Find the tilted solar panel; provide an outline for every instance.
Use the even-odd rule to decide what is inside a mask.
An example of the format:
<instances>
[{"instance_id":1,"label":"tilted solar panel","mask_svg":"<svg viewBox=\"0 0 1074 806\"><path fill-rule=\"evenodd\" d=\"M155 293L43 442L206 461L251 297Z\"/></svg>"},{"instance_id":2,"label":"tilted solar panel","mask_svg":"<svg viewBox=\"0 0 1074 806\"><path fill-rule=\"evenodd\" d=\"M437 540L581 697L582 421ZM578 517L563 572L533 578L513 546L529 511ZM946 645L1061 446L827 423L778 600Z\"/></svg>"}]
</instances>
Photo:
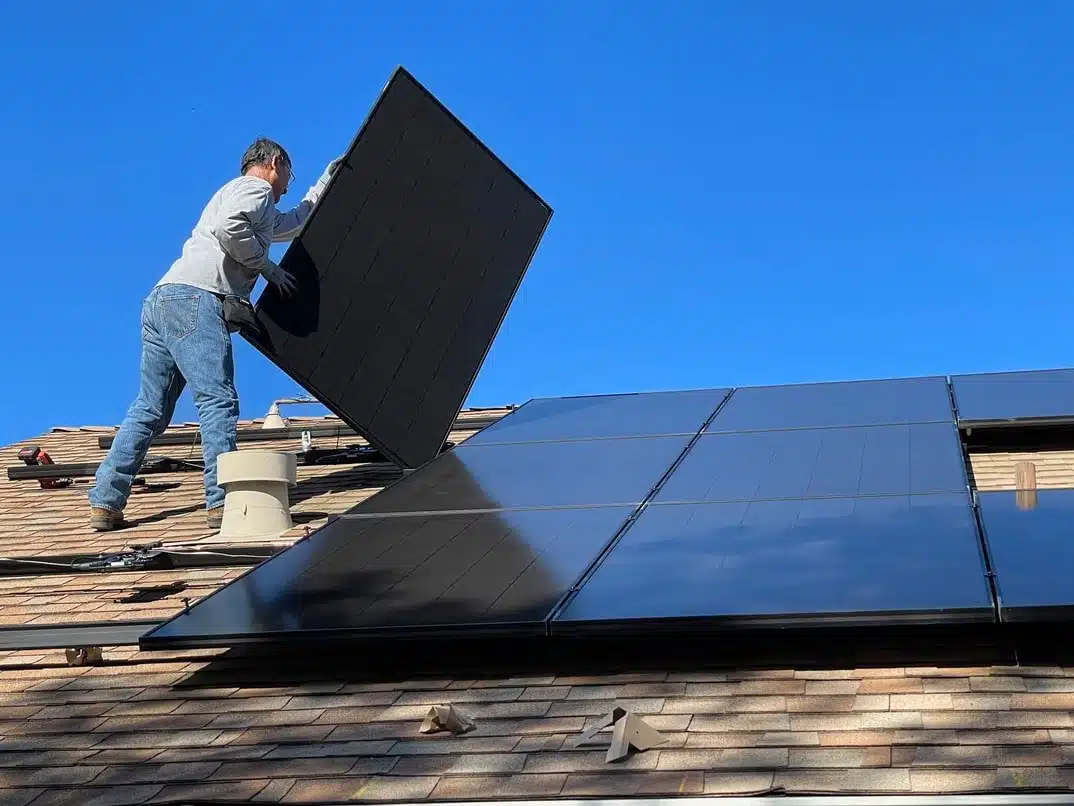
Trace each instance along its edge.
<instances>
[{"instance_id":1,"label":"tilted solar panel","mask_svg":"<svg viewBox=\"0 0 1074 806\"><path fill-rule=\"evenodd\" d=\"M247 337L259 350L389 458L405 467L417 467L434 458L442 447L551 218L552 209L494 155L402 67L391 77L299 237L292 242L280 264L295 274L299 288L290 298L269 286L256 304L261 333Z\"/></svg>"},{"instance_id":2,"label":"tilted solar panel","mask_svg":"<svg viewBox=\"0 0 1074 806\"><path fill-rule=\"evenodd\" d=\"M960 424L981 427L1013 423L1056 422L1074 422L1074 370L1068 369L951 376L951 382Z\"/></svg>"}]
</instances>

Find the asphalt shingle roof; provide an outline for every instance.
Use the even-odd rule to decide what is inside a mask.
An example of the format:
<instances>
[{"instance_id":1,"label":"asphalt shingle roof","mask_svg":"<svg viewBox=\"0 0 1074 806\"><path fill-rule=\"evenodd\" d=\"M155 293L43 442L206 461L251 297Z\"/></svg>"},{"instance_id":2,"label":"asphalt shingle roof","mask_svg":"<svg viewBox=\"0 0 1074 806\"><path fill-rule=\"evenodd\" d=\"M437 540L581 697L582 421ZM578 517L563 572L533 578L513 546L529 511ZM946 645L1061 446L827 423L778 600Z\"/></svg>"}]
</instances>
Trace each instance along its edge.
<instances>
[{"instance_id":1,"label":"asphalt shingle roof","mask_svg":"<svg viewBox=\"0 0 1074 806\"><path fill-rule=\"evenodd\" d=\"M448 645L438 679L384 666L359 651L340 657L255 656L236 650L140 651L132 647L106 647L104 666L69 667L62 650L11 652L0 657L0 804L130 804L204 798L290 802L760 793L765 791L903 793L1053 788L1074 786L1074 669L1054 667L704 668L590 664L588 671L554 669L457 671ZM88 530L84 483L64 490L41 490L34 481L4 481L0 531L6 557L110 551L154 540L197 542L207 537L199 472L147 476L154 488L131 498L133 528L101 535ZM0 623L7 625L167 617L246 570L231 568L0 577ZM300 467L300 486L293 494L296 528L281 541L287 543L378 490L366 466ZM610 765L603 748L575 748L577 736L616 705L628 708L666 736L663 746ZM66 429L7 448L10 465L22 445L42 445L58 463L99 460L98 430ZM477 722L475 730L462 736L418 732L430 705L452 703ZM1017 454L973 456L973 473L980 489L1012 489ZM1066 452L1034 455L1040 486L1074 486L1074 462ZM183 590L142 601L122 601L141 590L180 584ZM297 449L298 439L255 446ZM171 446L153 454L186 455Z\"/></svg>"}]
</instances>

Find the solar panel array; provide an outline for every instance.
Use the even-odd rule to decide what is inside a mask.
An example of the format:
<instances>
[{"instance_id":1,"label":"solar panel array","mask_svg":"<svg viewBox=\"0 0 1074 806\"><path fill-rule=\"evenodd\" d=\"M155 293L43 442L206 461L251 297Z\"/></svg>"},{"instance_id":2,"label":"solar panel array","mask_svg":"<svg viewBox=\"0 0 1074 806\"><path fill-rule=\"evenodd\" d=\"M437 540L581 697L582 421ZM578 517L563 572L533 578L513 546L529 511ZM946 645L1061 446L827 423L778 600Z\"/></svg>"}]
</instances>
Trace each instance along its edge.
<instances>
[{"instance_id":1,"label":"solar panel array","mask_svg":"<svg viewBox=\"0 0 1074 806\"><path fill-rule=\"evenodd\" d=\"M299 237L293 241L280 263L298 279L295 295L284 296L270 285L256 303L260 331L247 337L262 353L399 466L418 467L439 453L551 218L552 209L493 154L408 72L400 68L387 84Z\"/></svg>"},{"instance_id":2,"label":"solar panel array","mask_svg":"<svg viewBox=\"0 0 1074 806\"><path fill-rule=\"evenodd\" d=\"M143 644L197 646L342 636L517 635L529 637L824 626L1057 620L1074 616L1074 586L1065 570L1074 558L1074 544L1068 537L1074 490L1040 490L1029 507L1016 492L977 493L970 487L949 383L942 378L541 399L531 401L145 636ZM1029 406L1027 421L1043 409Z\"/></svg>"},{"instance_id":3,"label":"solar panel array","mask_svg":"<svg viewBox=\"0 0 1074 806\"><path fill-rule=\"evenodd\" d=\"M440 450L550 219L551 210L415 79L400 68L379 98L313 215L282 261L299 279L297 296L283 299L271 288L259 299L257 347L397 464L417 470L142 637L144 646L199 646L351 636L398 637L476 635L550 636L859 625L1058 620L1074 615L1068 513L1074 512L1074 490L977 494L968 475L960 431L1014 424L1074 424L1074 369L532 400L449 452Z\"/></svg>"}]
</instances>

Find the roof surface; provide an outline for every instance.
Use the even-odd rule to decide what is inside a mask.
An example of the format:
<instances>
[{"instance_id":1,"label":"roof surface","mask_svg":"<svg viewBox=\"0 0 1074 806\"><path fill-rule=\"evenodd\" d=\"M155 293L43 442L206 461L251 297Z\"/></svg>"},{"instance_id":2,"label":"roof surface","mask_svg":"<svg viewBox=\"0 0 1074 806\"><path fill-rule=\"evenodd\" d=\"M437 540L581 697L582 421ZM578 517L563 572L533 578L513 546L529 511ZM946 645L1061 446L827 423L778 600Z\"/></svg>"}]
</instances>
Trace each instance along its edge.
<instances>
[{"instance_id":1,"label":"roof surface","mask_svg":"<svg viewBox=\"0 0 1074 806\"><path fill-rule=\"evenodd\" d=\"M0 804L121 804L227 798L278 802L565 797L570 796L735 794L769 792L970 792L1001 789L1071 788L1074 783L1074 669L1030 666L964 668L698 668L594 666L587 671L458 672L449 647L437 679L392 669L359 654L342 657L259 656L232 650L139 651L132 647L105 647L102 666L69 667L62 650L6 653L0 667ZM133 527L104 535L88 530L85 482L66 489L42 490L35 481L5 481L0 527L6 557L91 554L158 540L195 545L206 539L200 472L146 476L148 488L133 495L127 514ZM0 622L8 625L166 618L247 569L230 567L152 572L64 573L0 577ZM367 465L302 467L291 499L296 527L282 541L289 542L374 493L389 474ZM580 733L618 705L640 716L666 737L663 746L606 764L604 746L575 748ZM13 466L17 447L40 444L56 462L97 461L103 456L96 439L112 429L65 429L6 449ZM1013 489L1015 463L1025 455L995 453L973 457L973 473L979 489ZM453 704L477 723L465 736L419 733L423 717L436 704ZM1040 487L1074 487L1074 464L1069 453L1032 454ZM153 448L153 455L198 456L197 448ZM297 449L299 440L248 446ZM450 439L460 441L473 431L459 430Z\"/></svg>"}]
</instances>

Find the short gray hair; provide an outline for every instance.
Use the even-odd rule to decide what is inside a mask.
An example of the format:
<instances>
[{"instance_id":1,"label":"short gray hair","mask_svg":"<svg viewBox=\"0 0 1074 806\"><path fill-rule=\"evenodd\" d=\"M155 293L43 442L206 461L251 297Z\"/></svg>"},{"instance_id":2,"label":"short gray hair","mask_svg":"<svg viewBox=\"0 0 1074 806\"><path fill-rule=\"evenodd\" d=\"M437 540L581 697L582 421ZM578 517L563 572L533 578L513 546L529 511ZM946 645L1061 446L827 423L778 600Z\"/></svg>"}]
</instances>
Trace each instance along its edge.
<instances>
[{"instance_id":1,"label":"short gray hair","mask_svg":"<svg viewBox=\"0 0 1074 806\"><path fill-rule=\"evenodd\" d=\"M281 145L270 139L261 137L249 146L242 156L240 173L245 174L252 167L261 165L267 167L271 166L274 159L285 164L290 168L291 162L289 155Z\"/></svg>"}]
</instances>

